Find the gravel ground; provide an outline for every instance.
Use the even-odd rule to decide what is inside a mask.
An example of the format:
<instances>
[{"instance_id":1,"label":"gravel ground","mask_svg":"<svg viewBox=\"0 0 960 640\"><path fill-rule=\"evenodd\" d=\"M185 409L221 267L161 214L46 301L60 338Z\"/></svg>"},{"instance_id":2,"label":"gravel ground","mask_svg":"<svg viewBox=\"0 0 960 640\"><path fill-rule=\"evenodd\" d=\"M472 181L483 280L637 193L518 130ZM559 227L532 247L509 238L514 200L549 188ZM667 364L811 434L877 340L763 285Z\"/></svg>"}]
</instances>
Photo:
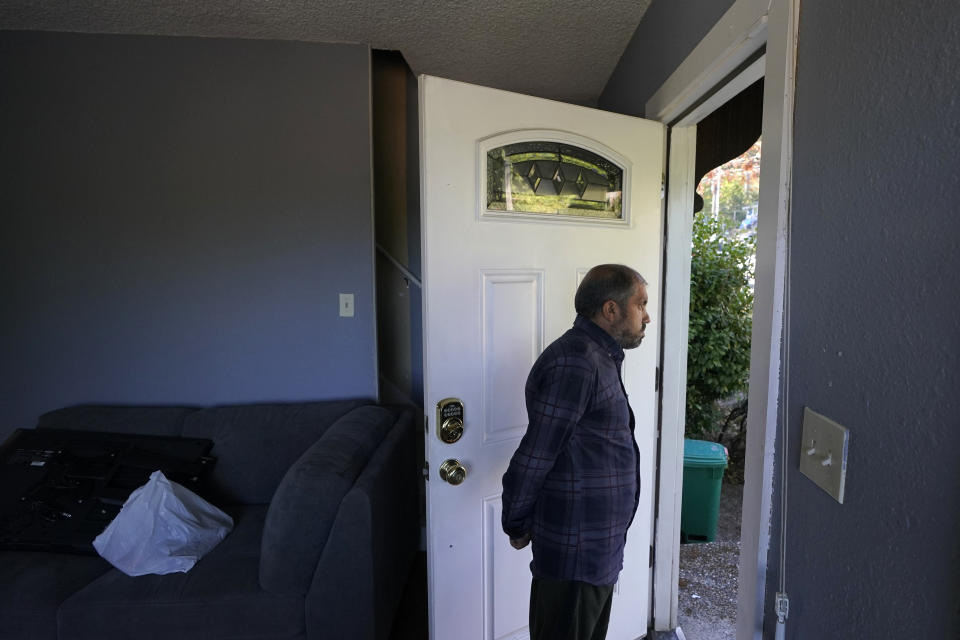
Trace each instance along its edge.
<instances>
[{"instance_id":1,"label":"gravel ground","mask_svg":"<svg viewBox=\"0 0 960 640\"><path fill-rule=\"evenodd\" d=\"M740 544L740 524L742 504L742 486L725 482L722 486L716 540L710 543L688 544L681 545L679 563L679 623L687 640L734 640Z\"/></svg>"}]
</instances>

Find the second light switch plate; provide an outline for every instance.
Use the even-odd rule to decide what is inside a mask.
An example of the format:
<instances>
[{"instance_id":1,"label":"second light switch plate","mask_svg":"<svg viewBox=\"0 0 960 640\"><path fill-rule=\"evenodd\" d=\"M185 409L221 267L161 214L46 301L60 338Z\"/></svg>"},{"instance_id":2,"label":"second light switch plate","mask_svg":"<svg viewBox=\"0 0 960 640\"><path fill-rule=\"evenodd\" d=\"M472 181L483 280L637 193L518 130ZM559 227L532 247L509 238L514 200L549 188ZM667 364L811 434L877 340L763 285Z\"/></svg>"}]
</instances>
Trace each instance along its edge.
<instances>
[{"instance_id":1,"label":"second light switch plate","mask_svg":"<svg viewBox=\"0 0 960 640\"><path fill-rule=\"evenodd\" d=\"M843 503L849 439L849 431L834 421L806 407L804 411L799 470L840 503Z\"/></svg>"}]
</instances>

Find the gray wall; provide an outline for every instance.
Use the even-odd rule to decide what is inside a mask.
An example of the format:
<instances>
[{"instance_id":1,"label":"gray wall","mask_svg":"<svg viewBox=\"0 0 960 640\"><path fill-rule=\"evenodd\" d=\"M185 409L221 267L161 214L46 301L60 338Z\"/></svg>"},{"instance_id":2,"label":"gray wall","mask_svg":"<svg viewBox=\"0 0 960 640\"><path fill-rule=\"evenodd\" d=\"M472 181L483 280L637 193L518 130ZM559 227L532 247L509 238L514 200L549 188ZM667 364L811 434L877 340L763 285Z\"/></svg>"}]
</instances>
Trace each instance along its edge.
<instances>
[{"instance_id":1,"label":"gray wall","mask_svg":"<svg viewBox=\"0 0 960 640\"><path fill-rule=\"evenodd\" d=\"M956 203L959 135L957 96L960 92L960 13L954 0L930 0L919 9L893 0L875 0L852 7L846 3L804 2L801 10L794 146L789 434L790 442L786 578L792 606L787 638L849 637L960 638L960 466L960 320L960 210ZM807 405L849 427L851 435L845 504L839 505L797 472L802 408ZM770 592L779 578L771 571Z\"/></svg>"},{"instance_id":2,"label":"gray wall","mask_svg":"<svg viewBox=\"0 0 960 640\"><path fill-rule=\"evenodd\" d=\"M960 322L958 318L960 218L956 201L957 173L960 22L954 0L932 0L919 9L890 0L857 3L803 2L801 15L795 129L790 327L789 477L786 586L792 602L786 638L960 638L960 477L957 460L960 444ZM839 505L797 471L802 409L806 405L844 424L851 432L845 505ZM664 74L649 61L663 57L674 65L683 59L674 42L704 30L699 16L688 25L667 20L649 24L650 11L639 28L660 36L661 44L618 69L601 102L609 109L638 114ZM775 513L769 562L765 637L773 638L772 596L779 584L779 515Z\"/></svg>"},{"instance_id":3,"label":"gray wall","mask_svg":"<svg viewBox=\"0 0 960 640\"><path fill-rule=\"evenodd\" d=\"M373 293L368 50L365 46L157 37L0 32L0 167L3 252L0 256L0 438L15 427L30 426L40 412L82 402L200 404L376 396ZM337 292L356 294L356 318L340 319Z\"/></svg>"},{"instance_id":4,"label":"gray wall","mask_svg":"<svg viewBox=\"0 0 960 640\"><path fill-rule=\"evenodd\" d=\"M653 0L623 54L599 99L599 107L606 110L643 117L646 103L733 3L733 0Z\"/></svg>"}]
</instances>

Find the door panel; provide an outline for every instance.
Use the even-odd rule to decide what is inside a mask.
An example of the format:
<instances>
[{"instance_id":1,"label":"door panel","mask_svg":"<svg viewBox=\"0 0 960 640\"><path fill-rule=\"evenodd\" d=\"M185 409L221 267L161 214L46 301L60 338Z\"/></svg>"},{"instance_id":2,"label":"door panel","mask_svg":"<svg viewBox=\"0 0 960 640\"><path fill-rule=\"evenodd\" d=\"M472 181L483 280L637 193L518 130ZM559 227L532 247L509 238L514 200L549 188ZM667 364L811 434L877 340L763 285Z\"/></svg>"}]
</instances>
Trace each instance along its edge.
<instances>
[{"instance_id":1,"label":"door panel","mask_svg":"<svg viewBox=\"0 0 960 640\"><path fill-rule=\"evenodd\" d=\"M526 414L524 398L515 392L525 384L526 375L543 349L543 271L522 271L484 270L481 275L483 282L481 307L483 315L481 361L484 382L481 396L483 424L483 440L484 444L507 439L513 440L522 437L526 427Z\"/></svg>"},{"instance_id":2,"label":"door panel","mask_svg":"<svg viewBox=\"0 0 960 640\"><path fill-rule=\"evenodd\" d=\"M464 432L460 440L450 445L439 440L437 415L431 410L425 453L431 473L427 485L427 549L431 639L504 640L526 638L530 550L514 551L500 528L500 480L526 426L524 383L531 366L544 347L573 325L575 289L588 269L597 263L620 262L638 269L648 281L649 309L660 308L661 182L664 152L664 127L658 123L426 76L420 78L422 214L424 270L424 374L426 407L434 407L442 398L457 397L464 402ZM649 551L651 524L656 394L654 386L658 338L656 321L648 326L644 345L627 353L623 377L636 418L642 475L641 504L628 536L624 570L616 589L609 636L611 640L638 638L646 633L649 601ZM543 191L552 208L552 195L574 194L556 206L561 213L518 213L505 210ZM503 168L487 155L492 148L529 141L543 141L542 149L558 149L556 160L544 152L502 154ZM468 469L463 483L454 486L441 479L438 470L447 459L457 459ZM488 211L486 180L499 180L504 192L497 210ZM621 218L583 218L578 214L612 210ZM622 192L613 191L614 174L622 168ZM581 156L565 155L565 145L588 150Z\"/></svg>"}]
</instances>

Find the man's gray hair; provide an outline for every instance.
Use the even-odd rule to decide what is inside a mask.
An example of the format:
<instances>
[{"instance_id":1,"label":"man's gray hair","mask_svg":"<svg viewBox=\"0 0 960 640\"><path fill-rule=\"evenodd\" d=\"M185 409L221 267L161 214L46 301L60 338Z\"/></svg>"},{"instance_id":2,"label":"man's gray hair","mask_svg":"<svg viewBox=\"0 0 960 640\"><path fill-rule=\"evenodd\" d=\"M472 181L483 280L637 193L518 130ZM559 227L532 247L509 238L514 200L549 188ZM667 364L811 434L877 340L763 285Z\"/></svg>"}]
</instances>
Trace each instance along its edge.
<instances>
[{"instance_id":1,"label":"man's gray hair","mask_svg":"<svg viewBox=\"0 0 960 640\"><path fill-rule=\"evenodd\" d=\"M646 280L635 270L625 265L619 264L604 264L593 267L584 277L577 290L575 297L575 308L577 313L591 319L600 312L604 303L608 300L612 300L619 306L621 310L625 309L629 298L633 295L638 284L647 284Z\"/></svg>"}]
</instances>

